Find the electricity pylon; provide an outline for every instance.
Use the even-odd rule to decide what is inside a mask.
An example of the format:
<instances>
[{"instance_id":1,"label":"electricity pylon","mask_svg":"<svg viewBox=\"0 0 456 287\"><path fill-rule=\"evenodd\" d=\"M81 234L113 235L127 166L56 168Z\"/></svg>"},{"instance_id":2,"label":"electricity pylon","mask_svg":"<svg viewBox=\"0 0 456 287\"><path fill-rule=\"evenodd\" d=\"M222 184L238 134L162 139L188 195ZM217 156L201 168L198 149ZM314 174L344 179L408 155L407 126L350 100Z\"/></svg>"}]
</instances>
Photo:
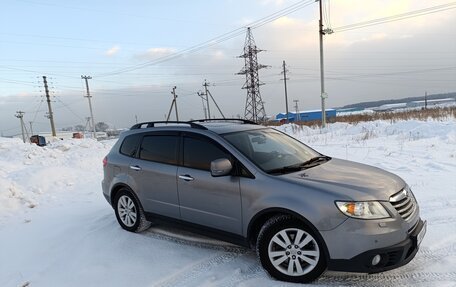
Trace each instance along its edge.
<instances>
[{"instance_id":1,"label":"electricity pylon","mask_svg":"<svg viewBox=\"0 0 456 287\"><path fill-rule=\"evenodd\" d=\"M247 90L247 95L244 116L245 119L251 120L256 122L265 120L266 115L259 87L265 83L260 83L258 70L267 67L266 65L262 65L258 63L257 54L262 51L258 49L255 43L250 27L248 26L244 49L244 53L238 57L245 59L245 67L237 74L246 75L246 81L242 88Z\"/></svg>"}]
</instances>

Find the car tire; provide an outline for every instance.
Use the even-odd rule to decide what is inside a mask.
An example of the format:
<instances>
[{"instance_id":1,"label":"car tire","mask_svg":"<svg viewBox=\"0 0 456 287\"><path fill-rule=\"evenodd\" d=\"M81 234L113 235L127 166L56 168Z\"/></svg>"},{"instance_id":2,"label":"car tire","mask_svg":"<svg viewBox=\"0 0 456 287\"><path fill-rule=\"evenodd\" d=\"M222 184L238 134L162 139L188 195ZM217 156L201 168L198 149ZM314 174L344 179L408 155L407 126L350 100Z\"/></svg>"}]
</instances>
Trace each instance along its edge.
<instances>
[{"instance_id":1,"label":"car tire","mask_svg":"<svg viewBox=\"0 0 456 287\"><path fill-rule=\"evenodd\" d=\"M147 221L142 207L135 195L129 189L123 188L116 194L113 206L117 220L123 229L132 232L141 232L149 228L151 224L149 221Z\"/></svg>"},{"instance_id":2,"label":"car tire","mask_svg":"<svg viewBox=\"0 0 456 287\"><path fill-rule=\"evenodd\" d=\"M307 283L312 281L319 277L326 269L327 265L325 255L323 249L323 242L316 236L312 230L301 221L291 216L285 215L281 215L269 219L263 226L258 235L256 248L258 256L263 267L272 277L279 280L297 283Z\"/></svg>"}]
</instances>

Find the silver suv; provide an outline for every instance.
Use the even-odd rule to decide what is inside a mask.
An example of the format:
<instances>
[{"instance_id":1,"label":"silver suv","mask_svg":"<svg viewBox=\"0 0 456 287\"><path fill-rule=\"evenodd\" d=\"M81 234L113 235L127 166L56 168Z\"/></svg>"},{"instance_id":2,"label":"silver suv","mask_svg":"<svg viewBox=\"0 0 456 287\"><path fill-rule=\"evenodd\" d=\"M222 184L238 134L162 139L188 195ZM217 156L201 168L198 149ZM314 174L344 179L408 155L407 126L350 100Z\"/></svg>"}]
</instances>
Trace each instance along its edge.
<instances>
[{"instance_id":1,"label":"silver suv","mask_svg":"<svg viewBox=\"0 0 456 287\"><path fill-rule=\"evenodd\" d=\"M139 232L149 228L150 222L171 223L230 242L256 249L262 265L272 277L280 280L305 283L314 280L326 270L374 273L392 269L407 264L415 255L426 231L426 222L420 219L418 205L410 188L400 177L375 167L325 156L282 132L244 120L205 120L186 122L152 122L136 124L128 131L123 133L103 162L104 167L103 194L112 207L121 227L132 232Z\"/></svg>"}]
</instances>

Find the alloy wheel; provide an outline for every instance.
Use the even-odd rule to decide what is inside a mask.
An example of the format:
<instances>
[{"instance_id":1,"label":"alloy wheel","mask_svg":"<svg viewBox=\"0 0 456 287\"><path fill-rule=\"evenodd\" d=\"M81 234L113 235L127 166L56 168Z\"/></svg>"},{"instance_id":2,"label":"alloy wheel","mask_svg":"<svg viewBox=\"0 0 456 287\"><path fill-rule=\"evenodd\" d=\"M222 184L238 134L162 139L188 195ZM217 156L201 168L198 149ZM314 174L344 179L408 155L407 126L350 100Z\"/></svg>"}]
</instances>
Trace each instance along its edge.
<instances>
[{"instance_id":1,"label":"alloy wheel","mask_svg":"<svg viewBox=\"0 0 456 287\"><path fill-rule=\"evenodd\" d=\"M132 227L136 222L138 215L137 209L133 201L129 196L123 195L118 200L117 208L119 216L123 224L124 224L128 227Z\"/></svg>"},{"instance_id":2,"label":"alloy wheel","mask_svg":"<svg viewBox=\"0 0 456 287\"><path fill-rule=\"evenodd\" d=\"M301 276L307 274L315 269L319 261L320 255L320 251L317 242L314 237L302 229L296 228L287 228L276 233L271 239L268 246L268 252L269 260L276 269L282 273L289 276Z\"/></svg>"}]
</instances>

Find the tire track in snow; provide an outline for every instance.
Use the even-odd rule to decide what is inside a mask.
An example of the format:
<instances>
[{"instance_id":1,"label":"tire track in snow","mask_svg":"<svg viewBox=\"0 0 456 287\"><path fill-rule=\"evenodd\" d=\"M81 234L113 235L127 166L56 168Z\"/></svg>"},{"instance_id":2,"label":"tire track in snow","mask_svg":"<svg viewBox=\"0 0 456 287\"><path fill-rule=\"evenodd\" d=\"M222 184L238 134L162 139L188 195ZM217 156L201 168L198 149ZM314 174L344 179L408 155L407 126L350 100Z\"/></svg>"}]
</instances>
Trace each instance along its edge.
<instances>
[{"instance_id":1,"label":"tire track in snow","mask_svg":"<svg viewBox=\"0 0 456 287\"><path fill-rule=\"evenodd\" d=\"M207 240L190 237L191 238L180 237L164 234L160 230L152 231L154 230L144 233L149 237L182 245L219 251L212 256L204 258L193 264L153 285L158 287L173 286L186 286L189 281L196 279L202 276L207 276L207 271L251 253L249 249L229 244L222 241ZM395 287L401 284L422 283L429 282L456 281L456 272L443 273L433 272L416 272L404 270L405 274L390 273L368 274L359 275L355 273L347 273L347 275L332 275L331 272L323 275L319 280L314 282L318 285L336 286L343 284L348 284L351 286L374 286ZM427 247L422 247L416 257L407 265L402 268L417 266L427 265L438 262L449 255L456 255L456 244L433 250ZM241 270L237 271L221 282L220 286L230 287L235 286L250 279L268 276L263 269L258 261Z\"/></svg>"},{"instance_id":2,"label":"tire track in snow","mask_svg":"<svg viewBox=\"0 0 456 287\"><path fill-rule=\"evenodd\" d=\"M429 282L456 281L456 272L441 273L437 272L406 272L408 273L400 274L396 273L392 274L385 273L356 275L349 274L345 275L336 275L326 274L321 277L315 282L319 285L337 286L341 284L349 284L349 286L376 286L369 284L381 284L377 286L407 286L422 283Z\"/></svg>"},{"instance_id":3,"label":"tire track in snow","mask_svg":"<svg viewBox=\"0 0 456 287\"><path fill-rule=\"evenodd\" d=\"M204 241L204 239L199 240L192 238L185 238L164 234L163 234L161 230L152 230L145 233L148 237L182 245L219 251L212 256L204 258L193 264L184 268L180 271L165 278L153 285L157 287L176 286L186 286L188 281L201 277L202 274L207 276L206 272L218 266L232 261L248 252L249 249L233 245L220 241L220 243L212 240Z\"/></svg>"},{"instance_id":4,"label":"tire track in snow","mask_svg":"<svg viewBox=\"0 0 456 287\"><path fill-rule=\"evenodd\" d=\"M456 208L456 201L454 200L452 200L448 201L447 199L443 199L441 198L437 200L432 200L428 201L423 204L420 204L420 208L422 211L426 211L429 210L434 211L438 210L439 212L443 209L452 209Z\"/></svg>"},{"instance_id":5,"label":"tire track in snow","mask_svg":"<svg viewBox=\"0 0 456 287\"><path fill-rule=\"evenodd\" d=\"M373 287L377 286L386 287L409 286L425 283L432 283L433 286L438 282L456 282L456 272L443 273L435 272L407 272L404 274L366 274L358 275L355 273L348 273L345 275L331 274L331 270L324 274L320 278L308 285L323 286L346 286ZM228 287L234 287L247 280L267 276L267 274L263 273L261 267L256 268L254 267L245 271L251 271L251 273L244 273L235 280L230 281L229 283L222 284L219 286ZM275 281L273 286L295 286L295 284L285 282ZM270 280L276 280L271 278Z\"/></svg>"},{"instance_id":6,"label":"tire track in snow","mask_svg":"<svg viewBox=\"0 0 456 287\"><path fill-rule=\"evenodd\" d=\"M251 279L264 276L269 277L269 276L260 264L261 263L257 261L255 264L252 264L248 266L245 270L241 270L230 276L228 280L226 280L219 286L227 287L231 287L238 286L240 283L245 281Z\"/></svg>"},{"instance_id":7,"label":"tire track in snow","mask_svg":"<svg viewBox=\"0 0 456 287\"><path fill-rule=\"evenodd\" d=\"M179 272L153 285L157 287L174 286L186 286L183 283L202 275L208 270L222 264L230 262L246 254L255 254L252 250L220 241L220 244L197 241L194 239L187 239L170 235L163 234L161 230L152 231L147 231L146 235L152 238L189 246L227 252L220 254L220 251L217 255L204 259L203 259ZM238 272L230 276L228 282L222 284L221 286L235 286L245 280L259 276L264 273L260 264L256 259L255 263L250 265L246 270Z\"/></svg>"},{"instance_id":8,"label":"tire track in snow","mask_svg":"<svg viewBox=\"0 0 456 287\"><path fill-rule=\"evenodd\" d=\"M239 257L245 253L229 252L225 252L218 252L213 256L208 258L204 258L196 263L183 269L183 270L173 274L172 275L153 285L154 287L183 286L189 286L188 281L199 278L203 274L207 276L206 272L210 270L219 265L230 262L234 260Z\"/></svg>"},{"instance_id":9,"label":"tire track in snow","mask_svg":"<svg viewBox=\"0 0 456 287\"><path fill-rule=\"evenodd\" d=\"M436 217L430 217L426 218L430 226L437 225L447 224L452 223L456 223L456 217L440 216Z\"/></svg>"}]
</instances>

